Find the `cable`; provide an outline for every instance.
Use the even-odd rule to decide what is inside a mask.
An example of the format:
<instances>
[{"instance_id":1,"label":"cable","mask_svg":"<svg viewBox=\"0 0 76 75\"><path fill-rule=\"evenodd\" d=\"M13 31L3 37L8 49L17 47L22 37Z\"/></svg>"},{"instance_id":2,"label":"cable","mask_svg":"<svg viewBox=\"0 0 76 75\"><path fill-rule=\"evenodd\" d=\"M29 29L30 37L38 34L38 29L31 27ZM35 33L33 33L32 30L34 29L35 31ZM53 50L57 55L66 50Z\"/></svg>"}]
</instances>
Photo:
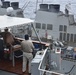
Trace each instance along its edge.
<instances>
[{"instance_id":1,"label":"cable","mask_svg":"<svg viewBox=\"0 0 76 75\"><path fill-rule=\"evenodd\" d=\"M69 72L65 72L65 74L69 74L73 69L75 66L74 64L73 66L70 70Z\"/></svg>"}]
</instances>

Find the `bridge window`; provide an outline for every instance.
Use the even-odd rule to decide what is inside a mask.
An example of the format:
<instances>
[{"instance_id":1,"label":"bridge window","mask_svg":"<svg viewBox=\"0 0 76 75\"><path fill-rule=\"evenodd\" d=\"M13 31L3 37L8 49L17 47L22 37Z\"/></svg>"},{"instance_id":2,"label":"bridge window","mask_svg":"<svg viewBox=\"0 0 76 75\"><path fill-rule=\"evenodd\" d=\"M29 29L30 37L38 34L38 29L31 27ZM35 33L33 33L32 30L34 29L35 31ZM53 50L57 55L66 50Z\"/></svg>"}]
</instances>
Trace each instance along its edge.
<instances>
[{"instance_id":1,"label":"bridge window","mask_svg":"<svg viewBox=\"0 0 76 75\"><path fill-rule=\"evenodd\" d=\"M52 30L53 28L52 24L47 24L47 30Z\"/></svg>"},{"instance_id":2,"label":"bridge window","mask_svg":"<svg viewBox=\"0 0 76 75\"><path fill-rule=\"evenodd\" d=\"M64 25L64 30L66 33L67 29L67 26Z\"/></svg>"},{"instance_id":3,"label":"bridge window","mask_svg":"<svg viewBox=\"0 0 76 75\"><path fill-rule=\"evenodd\" d=\"M63 36L63 40L66 41L66 33L64 33Z\"/></svg>"},{"instance_id":4,"label":"bridge window","mask_svg":"<svg viewBox=\"0 0 76 75\"><path fill-rule=\"evenodd\" d=\"M68 32L67 37L67 41L69 41L70 34Z\"/></svg>"},{"instance_id":5,"label":"bridge window","mask_svg":"<svg viewBox=\"0 0 76 75\"><path fill-rule=\"evenodd\" d=\"M73 42L73 34L71 34L70 41Z\"/></svg>"},{"instance_id":6,"label":"bridge window","mask_svg":"<svg viewBox=\"0 0 76 75\"><path fill-rule=\"evenodd\" d=\"M63 36L63 34L61 32L59 37L62 42Z\"/></svg>"},{"instance_id":7,"label":"bridge window","mask_svg":"<svg viewBox=\"0 0 76 75\"><path fill-rule=\"evenodd\" d=\"M46 24L42 24L42 29L46 29Z\"/></svg>"},{"instance_id":8,"label":"bridge window","mask_svg":"<svg viewBox=\"0 0 76 75\"><path fill-rule=\"evenodd\" d=\"M59 27L59 31L63 31L63 25L60 25Z\"/></svg>"},{"instance_id":9,"label":"bridge window","mask_svg":"<svg viewBox=\"0 0 76 75\"><path fill-rule=\"evenodd\" d=\"M42 29L41 28L41 23L36 23L36 28Z\"/></svg>"},{"instance_id":10,"label":"bridge window","mask_svg":"<svg viewBox=\"0 0 76 75\"><path fill-rule=\"evenodd\" d=\"M76 42L76 33L74 36L74 42Z\"/></svg>"}]
</instances>

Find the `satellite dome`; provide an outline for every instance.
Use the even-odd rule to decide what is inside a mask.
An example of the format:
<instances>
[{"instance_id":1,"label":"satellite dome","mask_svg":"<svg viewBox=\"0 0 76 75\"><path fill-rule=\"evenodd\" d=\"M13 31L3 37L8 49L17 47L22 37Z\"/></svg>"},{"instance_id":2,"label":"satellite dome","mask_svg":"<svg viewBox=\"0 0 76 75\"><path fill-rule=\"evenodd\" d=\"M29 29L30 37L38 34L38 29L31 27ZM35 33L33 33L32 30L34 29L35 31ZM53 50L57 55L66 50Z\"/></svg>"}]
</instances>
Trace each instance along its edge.
<instances>
[{"instance_id":1,"label":"satellite dome","mask_svg":"<svg viewBox=\"0 0 76 75\"><path fill-rule=\"evenodd\" d=\"M14 9L12 8L14 7L9 7L5 10L7 11L7 15L11 15Z\"/></svg>"},{"instance_id":2,"label":"satellite dome","mask_svg":"<svg viewBox=\"0 0 76 75\"><path fill-rule=\"evenodd\" d=\"M8 7L7 9L7 13L12 12L14 10L13 7Z\"/></svg>"}]
</instances>

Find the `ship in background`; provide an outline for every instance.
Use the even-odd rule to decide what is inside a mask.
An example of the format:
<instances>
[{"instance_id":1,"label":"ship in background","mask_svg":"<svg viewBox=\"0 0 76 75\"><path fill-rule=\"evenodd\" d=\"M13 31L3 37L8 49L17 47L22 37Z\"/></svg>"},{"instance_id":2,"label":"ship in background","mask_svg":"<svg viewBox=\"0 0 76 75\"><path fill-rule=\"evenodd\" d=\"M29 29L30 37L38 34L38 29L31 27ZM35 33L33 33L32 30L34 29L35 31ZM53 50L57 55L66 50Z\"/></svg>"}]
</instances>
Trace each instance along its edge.
<instances>
[{"instance_id":1,"label":"ship in background","mask_svg":"<svg viewBox=\"0 0 76 75\"><path fill-rule=\"evenodd\" d=\"M47 40L45 39L49 40L48 39L58 40L64 42L64 41L68 43L68 44L72 43L76 43L76 31L75 33L76 29L76 24L75 19L73 14L70 14L68 9L66 7L65 9L65 13L60 10L60 5L58 4L40 4L40 8L36 11L36 15L34 23L34 28L35 28L37 33L42 40L44 39ZM14 34L19 37L23 38L24 34L26 33L30 33L31 37L35 39L37 38L35 33L32 29L32 25L30 26L29 24L27 27L23 26L16 27L12 27L12 30L11 30L13 34Z\"/></svg>"},{"instance_id":2,"label":"ship in background","mask_svg":"<svg viewBox=\"0 0 76 75\"><path fill-rule=\"evenodd\" d=\"M50 39L64 41L74 43L76 42L76 31L75 33L76 29L76 22L73 14L69 14L69 10L66 8L65 7L65 12L64 14L61 10L60 12L60 5L58 4L40 4L40 9L36 12L35 23L35 27L39 36L41 37L39 38L47 38L47 40L50 36ZM32 36L35 36L33 32Z\"/></svg>"},{"instance_id":3,"label":"ship in background","mask_svg":"<svg viewBox=\"0 0 76 75\"><path fill-rule=\"evenodd\" d=\"M65 7L65 12L64 14L61 10L60 12L60 5L58 4L40 4L40 8L36 13L35 21L34 25L38 34L42 39L45 38L53 40L53 42L50 41L52 45L52 48L51 49L47 49L45 50L43 55L41 59L40 60L40 61L37 72L39 73L36 74L40 75L76 75L75 71L76 69L76 31L75 33L76 29L76 22L73 14L70 14L68 9L66 8ZM68 43L66 45L62 47L59 43L59 41L65 42L64 41ZM36 71L35 73L33 69L32 71L33 75L35 75L36 73ZM35 60L37 60L36 55L34 59ZM33 32L33 36L32 34L33 38L35 36ZM32 63L35 63L36 61L34 62L33 60Z\"/></svg>"}]
</instances>

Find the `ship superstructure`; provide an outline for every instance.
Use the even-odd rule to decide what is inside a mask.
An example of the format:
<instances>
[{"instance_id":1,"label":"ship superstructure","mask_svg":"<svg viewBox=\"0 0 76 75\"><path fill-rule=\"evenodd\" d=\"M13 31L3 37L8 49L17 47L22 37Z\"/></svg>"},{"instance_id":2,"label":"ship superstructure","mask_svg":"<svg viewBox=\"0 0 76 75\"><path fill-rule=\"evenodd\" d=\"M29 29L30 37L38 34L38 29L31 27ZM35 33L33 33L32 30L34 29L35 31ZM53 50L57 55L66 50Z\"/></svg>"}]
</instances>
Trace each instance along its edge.
<instances>
[{"instance_id":1,"label":"ship superstructure","mask_svg":"<svg viewBox=\"0 0 76 75\"><path fill-rule=\"evenodd\" d=\"M41 38L47 38L49 35L52 39L57 40L58 40L70 42L76 42L76 31L75 33L76 29L76 25L74 17L74 15L68 13L70 12L67 10L66 9L64 14L61 10L60 12L60 5L58 4L40 4L40 9L36 12L35 23L35 27L37 31L37 32ZM35 36L34 32L33 35L34 36Z\"/></svg>"}]
</instances>

